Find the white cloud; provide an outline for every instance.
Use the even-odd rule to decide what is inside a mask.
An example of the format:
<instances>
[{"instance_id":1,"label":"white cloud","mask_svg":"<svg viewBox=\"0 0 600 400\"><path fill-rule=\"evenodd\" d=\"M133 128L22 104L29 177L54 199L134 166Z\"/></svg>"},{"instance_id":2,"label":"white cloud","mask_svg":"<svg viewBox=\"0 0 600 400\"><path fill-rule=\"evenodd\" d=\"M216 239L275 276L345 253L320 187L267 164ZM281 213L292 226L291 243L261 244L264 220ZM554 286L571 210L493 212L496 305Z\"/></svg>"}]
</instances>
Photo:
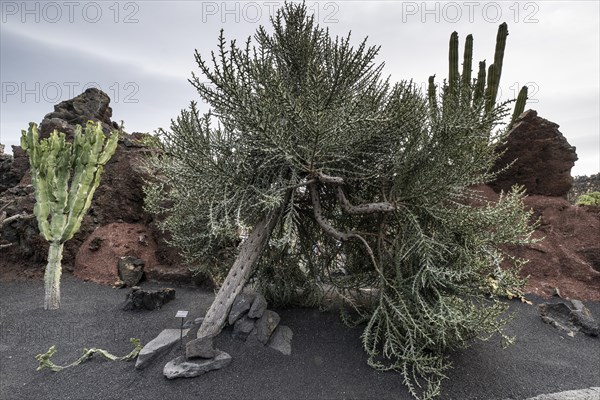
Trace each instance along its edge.
<instances>
[{"instance_id":1,"label":"white cloud","mask_svg":"<svg viewBox=\"0 0 600 400\"><path fill-rule=\"evenodd\" d=\"M599 2L580 1L560 2L486 2L306 1L307 5L321 25L342 36L352 29L355 44L369 35L369 44L382 46L378 60L386 63L385 74L391 74L392 80L413 79L417 82L426 82L428 76L435 73L439 82L447 75L447 49L450 32L457 30L462 45L467 34L474 34L474 59L492 61L497 26L505 20L510 26L501 86L503 98L513 97L520 86L528 82L534 90L529 107L537 110L540 116L557 123L571 144L577 146L580 160L574 170L578 175L598 172L599 96ZM226 37L242 42L262 24L268 25L269 12L277 6L271 1L245 2L136 1L128 2L78 2L71 19L62 2L54 2L62 8L61 19L43 2L28 2L30 13L6 8L8 2L19 9L26 3L4 1L2 5L1 44L1 81L23 83L30 90L36 81L42 86L56 81L64 88L66 82L101 82L101 86L113 99L114 119L125 120L128 130L152 131L160 126L165 127L190 100L199 100L188 80L191 70L197 70L193 57L194 49L207 56L216 48L219 30L224 27ZM14 127L25 127L29 120L40 120L57 102L70 98L64 95L57 101L32 101L33 96L18 94L2 100L1 142L16 145L19 133ZM125 85L128 81L137 84L136 103L124 103ZM92 3L100 7L101 15L97 22L92 22L96 8Z\"/></svg>"}]
</instances>

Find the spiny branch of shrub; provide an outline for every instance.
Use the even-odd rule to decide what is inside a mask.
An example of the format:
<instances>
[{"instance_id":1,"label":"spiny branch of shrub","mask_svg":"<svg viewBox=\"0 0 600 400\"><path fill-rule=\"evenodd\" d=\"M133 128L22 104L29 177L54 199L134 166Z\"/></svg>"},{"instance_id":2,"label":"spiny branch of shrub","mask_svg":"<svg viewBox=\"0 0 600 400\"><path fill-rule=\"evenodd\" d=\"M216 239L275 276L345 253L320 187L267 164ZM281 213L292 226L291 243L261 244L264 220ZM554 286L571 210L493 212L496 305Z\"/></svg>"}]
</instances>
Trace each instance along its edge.
<instances>
[{"instance_id":1,"label":"spiny branch of shrub","mask_svg":"<svg viewBox=\"0 0 600 400\"><path fill-rule=\"evenodd\" d=\"M30 219L36 216L32 214L28 214L24 212L20 214L16 214L9 217L8 218L5 209L12 203L8 203L0 207L0 232L4 227L4 226L21 219ZM15 243L6 243L4 244L0 244L0 249L10 247Z\"/></svg>"}]
</instances>

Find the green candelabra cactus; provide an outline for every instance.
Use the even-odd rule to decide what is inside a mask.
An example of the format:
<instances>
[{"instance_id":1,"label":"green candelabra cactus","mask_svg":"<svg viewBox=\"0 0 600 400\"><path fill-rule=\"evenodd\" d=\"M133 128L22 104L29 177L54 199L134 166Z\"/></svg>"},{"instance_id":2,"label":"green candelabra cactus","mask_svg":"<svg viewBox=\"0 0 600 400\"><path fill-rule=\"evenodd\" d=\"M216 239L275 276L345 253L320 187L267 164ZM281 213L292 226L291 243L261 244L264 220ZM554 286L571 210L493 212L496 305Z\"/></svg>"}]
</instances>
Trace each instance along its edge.
<instances>
[{"instance_id":1,"label":"green candelabra cactus","mask_svg":"<svg viewBox=\"0 0 600 400\"><path fill-rule=\"evenodd\" d=\"M483 107L484 113L483 117L491 112L495 106L498 94L504 55L508 33L507 23L502 23L499 27L496 39L496 44L493 63L488 68L486 73L486 60L479 62L478 78L472 79L473 47L473 36L469 34L466 38L463 59L463 66L462 73L459 73L459 42L457 31L451 34L449 45L449 69L447 82L444 86L443 99L449 103L457 101L475 108ZM520 92L510 124L511 127L516 118L523 112L527 98L527 88L523 87ZM437 108L437 94L433 76L429 76L428 94L430 107ZM451 103L448 107L454 107Z\"/></svg>"},{"instance_id":2,"label":"green candelabra cactus","mask_svg":"<svg viewBox=\"0 0 600 400\"><path fill-rule=\"evenodd\" d=\"M115 131L107 140L100 125L89 121L82 134L82 127L77 125L72 143L67 141L64 134L55 130L48 138L39 140L37 125L31 122L28 131L22 130L21 146L29 155L31 169L32 183L35 189L35 200L34 213L37 219L40 232L50 245L45 276L45 292L44 309L58 309L60 305L60 281L63 246L79 229L83 218L90 206L93 195L99 184L104 166L115 152L119 136Z\"/></svg>"}]
</instances>

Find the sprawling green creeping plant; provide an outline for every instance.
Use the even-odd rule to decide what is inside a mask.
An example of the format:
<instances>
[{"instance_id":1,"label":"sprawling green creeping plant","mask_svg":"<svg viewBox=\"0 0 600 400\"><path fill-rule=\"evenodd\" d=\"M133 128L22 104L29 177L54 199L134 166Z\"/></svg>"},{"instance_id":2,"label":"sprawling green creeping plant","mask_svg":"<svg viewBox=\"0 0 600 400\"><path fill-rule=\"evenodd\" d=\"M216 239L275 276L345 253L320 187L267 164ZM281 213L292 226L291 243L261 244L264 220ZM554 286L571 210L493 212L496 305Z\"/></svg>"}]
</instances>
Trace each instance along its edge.
<instances>
[{"instance_id":1,"label":"sprawling green creeping plant","mask_svg":"<svg viewBox=\"0 0 600 400\"><path fill-rule=\"evenodd\" d=\"M40 232L50 244L47 267L45 273L45 309L58 309L60 305L60 282L63 245L78 231L83 218L90 206L94 191L98 187L104 166L115 152L119 135L115 132L106 140L101 125L89 121L83 133L80 125L76 127L73 142L68 142L64 134L55 130L48 138L39 140L36 123L30 123L28 131L22 131L21 146L28 153L30 162L32 181L35 191L36 202L34 209Z\"/></svg>"},{"instance_id":2,"label":"sprawling green creeping plant","mask_svg":"<svg viewBox=\"0 0 600 400\"><path fill-rule=\"evenodd\" d=\"M65 366L61 366L54 363L51 359L56 352L56 346L52 345L46 353L36 355L39 365L37 369L38 371L47 368L55 372L61 371L68 368L78 365L92 357L95 353L110 361L130 361L136 358L143 347L140 340L136 338L130 338L130 342L134 345L134 349L129 353L120 357L114 355L105 350L97 348L92 348L90 349L84 348L83 353L77 360Z\"/></svg>"}]
</instances>

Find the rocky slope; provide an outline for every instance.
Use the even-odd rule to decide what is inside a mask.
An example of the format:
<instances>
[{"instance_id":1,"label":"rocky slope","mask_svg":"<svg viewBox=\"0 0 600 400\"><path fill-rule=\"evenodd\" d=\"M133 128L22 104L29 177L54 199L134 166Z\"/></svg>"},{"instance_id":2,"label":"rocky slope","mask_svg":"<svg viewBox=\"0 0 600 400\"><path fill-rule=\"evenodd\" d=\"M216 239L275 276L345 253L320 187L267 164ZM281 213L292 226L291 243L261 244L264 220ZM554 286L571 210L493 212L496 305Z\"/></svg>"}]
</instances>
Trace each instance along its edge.
<instances>
[{"instance_id":1,"label":"rocky slope","mask_svg":"<svg viewBox=\"0 0 600 400\"><path fill-rule=\"evenodd\" d=\"M526 292L546 297L556 295L568 298L600 301L600 207L571 205L564 197L553 196L530 195L525 198L525 205L533 210L532 221L538 224L534 234L534 239L541 239L538 243L525 246L512 246L506 249L510 255L529 260L521 270L521 276L528 279ZM485 201L494 202L500 197L490 186L482 185L476 189Z\"/></svg>"},{"instance_id":2,"label":"rocky slope","mask_svg":"<svg viewBox=\"0 0 600 400\"><path fill-rule=\"evenodd\" d=\"M143 158L151 150L140 144L138 134L123 134L115 154L106 166L100 185L96 191L89 211L83 221L79 232L64 245L63 266L67 271L73 271L83 278L108 283L116 281L118 277L115 272L114 279L109 279L105 270L114 264L114 272L119 256L147 257L145 269L147 275L157 279L189 281L191 276L175 249L166 244L166 237L157 228L153 216L143 210L143 182L148 176L143 166ZM40 275L45 265L48 243L39 235L36 219L22 219L3 226L0 238L3 244L13 244L1 250L0 269L4 278L16 275ZM46 136L55 128L71 134L76 123L85 123L89 120L101 122L106 134L118 126L111 121L112 111L109 105L110 99L106 94L96 89L88 89L81 95L55 106L55 111L46 115L40 125L41 136ZM23 213L31 214L35 202L32 189L27 155L17 146L13 146L13 157L3 155L0 159L0 208L4 205L7 216ZM98 247L91 251L86 241L91 236L100 239ZM95 265L77 261L78 252L81 260L93 259L98 260ZM137 247L130 244L139 242L140 234L146 238ZM129 230L132 225L137 229Z\"/></svg>"},{"instance_id":3,"label":"rocky slope","mask_svg":"<svg viewBox=\"0 0 600 400\"><path fill-rule=\"evenodd\" d=\"M546 239L536 245L511 249L512 254L531 260L523 269L523 276L529 276L528 291L542 295L552 295L558 290L562 296L600 301L600 207L573 206L565 199L573 181L570 171L577 157L574 147L570 146L558 129L558 125L539 117L535 111L529 110L520 117L501 150L503 154L495 168L499 170L513 163L490 187L482 186L482 195L493 202L501 190L508 190L515 182L525 186L529 195L525 203L533 209L539 224L535 237ZM167 244L165 235L157 229L155 218L143 210L143 181L149 177L143 166L143 157L152 150L140 144L139 135L123 134L116 153L108 164L90 209L77 235L65 245L63 264L67 270L84 279L112 285L118 278L117 264L120 257L131 256L144 260L145 276L149 279L188 282L193 278L173 247ZM21 276L42 276L48 245L39 235L35 219L20 219L5 225L0 233L0 244L13 244L0 250L0 271L2 280ZM88 120L100 121L106 133L118 126L111 120L112 112L107 95L95 89L89 89L78 97L58 104L54 112L47 114L41 124L41 130L45 136L55 127L71 134L75 123L84 123ZM16 145L13 149L14 158L0 153L0 210L4 205L7 216L32 212L34 199L28 171L27 155Z\"/></svg>"}]
</instances>

